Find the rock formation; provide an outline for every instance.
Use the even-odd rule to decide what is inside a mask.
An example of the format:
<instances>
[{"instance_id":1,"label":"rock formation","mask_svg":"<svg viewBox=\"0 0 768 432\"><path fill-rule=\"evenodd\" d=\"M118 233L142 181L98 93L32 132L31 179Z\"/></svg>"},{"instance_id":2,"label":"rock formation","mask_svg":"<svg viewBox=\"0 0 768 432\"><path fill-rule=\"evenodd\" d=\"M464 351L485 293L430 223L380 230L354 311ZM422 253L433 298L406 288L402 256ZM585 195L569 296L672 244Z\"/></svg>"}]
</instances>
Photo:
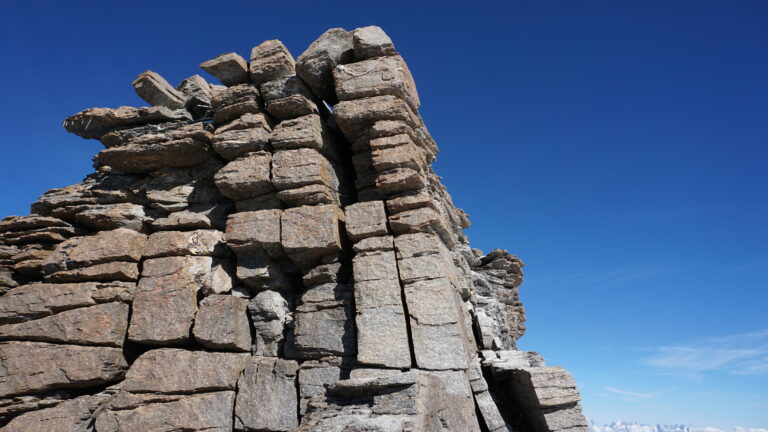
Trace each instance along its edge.
<instances>
[{"instance_id":1,"label":"rock formation","mask_svg":"<svg viewBox=\"0 0 768 432\"><path fill-rule=\"evenodd\" d=\"M486 254L471 248L463 230L469 226L467 215L455 206L431 166L438 150L418 113L420 102L411 73L388 36L377 26L348 31L336 28L323 33L296 61L282 43L273 39L253 48L249 60L230 52L200 65L224 85L210 84L195 74L174 88L156 72L145 71L132 84L151 107L91 108L65 119L66 131L102 142L105 148L94 157L96 171L79 184L48 191L33 204L31 215L7 217L0 222L0 422L2 431L335 431L339 432L452 431L587 431L574 381L564 369L545 366L539 354L517 350L516 341L524 332L525 313L518 296L523 262L501 249Z\"/></svg>"}]
</instances>

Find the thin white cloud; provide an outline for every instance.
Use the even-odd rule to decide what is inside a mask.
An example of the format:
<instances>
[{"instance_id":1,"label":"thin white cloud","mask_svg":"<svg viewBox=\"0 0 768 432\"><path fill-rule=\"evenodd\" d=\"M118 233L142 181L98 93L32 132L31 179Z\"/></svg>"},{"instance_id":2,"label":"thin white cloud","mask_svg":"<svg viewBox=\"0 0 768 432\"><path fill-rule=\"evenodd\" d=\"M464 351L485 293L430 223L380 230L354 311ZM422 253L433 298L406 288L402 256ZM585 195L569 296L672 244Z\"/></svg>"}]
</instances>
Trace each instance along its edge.
<instances>
[{"instance_id":1,"label":"thin white cloud","mask_svg":"<svg viewBox=\"0 0 768 432\"><path fill-rule=\"evenodd\" d=\"M657 395L663 392L663 391L652 392L648 393L635 392L626 390L619 389L614 387L604 386L602 389L609 392L621 395L628 396L636 398L645 399L652 399Z\"/></svg>"},{"instance_id":2,"label":"thin white cloud","mask_svg":"<svg viewBox=\"0 0 768 432\"><path fill-rule=\"evenodd\" d=\"M733 374L755 375L768 373L768 329L754 332L717 337L700 340L692 343L672 346L664 346L656 348L654 354L644 359L644 363L653 367L671 372L677 372L694 376L707 371L722 371Z\"/></svg>"}]
</instances>

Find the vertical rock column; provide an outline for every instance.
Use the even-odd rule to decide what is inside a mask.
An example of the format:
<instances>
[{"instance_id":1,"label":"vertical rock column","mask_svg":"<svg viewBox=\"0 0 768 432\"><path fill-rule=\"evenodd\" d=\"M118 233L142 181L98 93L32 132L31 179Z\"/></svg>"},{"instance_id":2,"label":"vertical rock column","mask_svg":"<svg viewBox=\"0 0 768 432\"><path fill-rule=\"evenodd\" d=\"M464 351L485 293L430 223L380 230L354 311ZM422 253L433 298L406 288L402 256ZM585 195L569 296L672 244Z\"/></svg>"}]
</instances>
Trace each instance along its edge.
<instances>
[{"instance_id":1,"label":"vertical rock column","mask_svg":"<svg viewBox=\"0 0 768 432\"><path fill-rule=\"evenodd\" d=\"M453 261L448 249L456 243L456 237L439 211L439 204L430 188L431 169L428 163L434 159L434 145L417 113L419 99L409 70L381 29L367 28L353 31L354 62L336 66L333 71L336 95L340 101L334 108L334 117L340 129L353 145L358 194L361 200L386 200L389 225L393 233L400 279L403 284L417 368L437 370L464 370L471 355L471 337L464 323L464 307L459 296L459 281L453 270Z\"/></svg>"}]
</instances>

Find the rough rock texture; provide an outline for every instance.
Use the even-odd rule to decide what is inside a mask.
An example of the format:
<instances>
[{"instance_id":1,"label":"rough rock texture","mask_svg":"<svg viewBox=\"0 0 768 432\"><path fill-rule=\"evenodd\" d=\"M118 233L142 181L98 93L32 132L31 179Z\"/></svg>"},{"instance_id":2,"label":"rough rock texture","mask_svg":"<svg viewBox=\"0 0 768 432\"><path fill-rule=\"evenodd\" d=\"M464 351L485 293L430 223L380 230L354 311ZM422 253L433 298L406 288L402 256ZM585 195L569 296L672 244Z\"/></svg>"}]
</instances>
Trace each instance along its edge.
<instances>
[{"instance_id":1,"label":"rough rock texture","mask_svg":"<svg viewBox=\"0 0 768 432\"><path fill-rule=\"evenodd\" d=\"M546 366L539 354L517 350L516 342L525 332L525 311L519 297L523 261L501 249L486 254L471 247L463 230L470 226L467 215L455 205L431 165L439 151L418 112L421 102L408 67L383 29L371 26L348 31L337 28L326 31L296 60L280 41L270 40L254 46L248 61L236 53L223 54L200 65L225 86L212 85L196 74L174 87L153 71L144 72L132 83L137 93L153 107L89 108L64 120L65 129L82 137L99 139L105 148L95 156L95 172L76 185L49 190L32 205L32 215L7 217L0 222L0 431L129 431L504 432L587 431L574 380L564 368Z\"/></svg>"}]
</instances>

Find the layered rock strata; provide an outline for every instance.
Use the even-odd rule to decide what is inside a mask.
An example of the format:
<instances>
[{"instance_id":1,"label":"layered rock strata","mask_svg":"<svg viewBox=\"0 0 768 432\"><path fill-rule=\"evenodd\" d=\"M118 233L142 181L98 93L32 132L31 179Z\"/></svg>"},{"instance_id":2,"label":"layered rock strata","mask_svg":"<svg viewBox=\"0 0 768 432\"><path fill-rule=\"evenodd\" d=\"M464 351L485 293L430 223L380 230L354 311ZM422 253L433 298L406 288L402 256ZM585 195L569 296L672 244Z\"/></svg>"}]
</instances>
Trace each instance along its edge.
<instances>
[{"instance_id":1,"label":"layered rock strata","mask_svg":"<svg viewBox=\"0 0 768 432\"><path fill-rule=\"evenodd\" d=\"M574 381L563 368L546 367L538 354L518 351L515 342L525 332L525 313L518 295L523 263L502 249L485 254L470 247L463 230L470 225L466 214L456 207L431 166L438 149L418 113L420 101L411 73L389 37L377 26L348 31L337 28L326 31L296 60L280 41L269 40L253 48L248 61L236 53L223 54L200 65L223 85L211 84L196 74L174 87L156 72L145 71L132 84L150 107L90 108L63 121L67 131L105 144L94 159L96 171L79 184L48 191L32 205L32 215L5 217L0 223L0 423L2 431L417 431L587 431Z\"/></svg>"}]
</instances>

